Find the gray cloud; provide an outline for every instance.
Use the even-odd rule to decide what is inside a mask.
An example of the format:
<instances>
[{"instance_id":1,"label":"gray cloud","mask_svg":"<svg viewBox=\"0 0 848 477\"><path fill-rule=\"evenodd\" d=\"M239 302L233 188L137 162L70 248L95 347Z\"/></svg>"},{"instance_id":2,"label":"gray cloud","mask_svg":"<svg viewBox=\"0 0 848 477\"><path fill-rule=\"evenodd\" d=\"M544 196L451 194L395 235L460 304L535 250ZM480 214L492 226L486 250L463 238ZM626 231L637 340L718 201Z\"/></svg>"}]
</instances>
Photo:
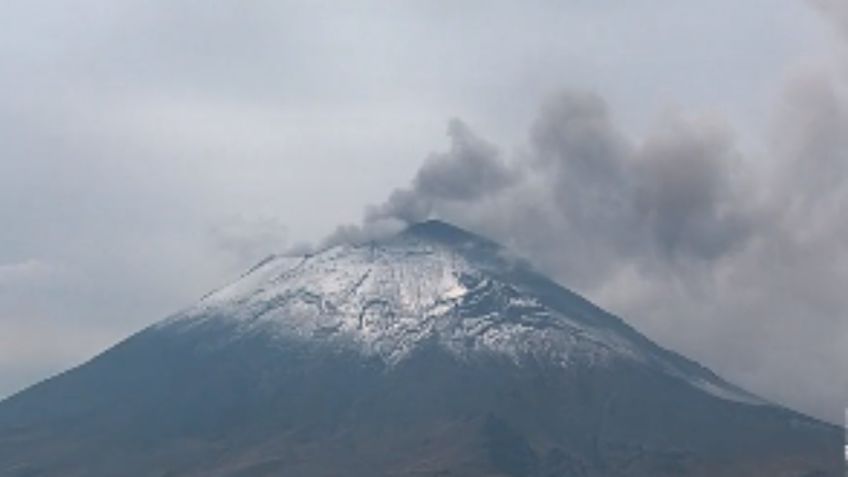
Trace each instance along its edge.
<instances>
[{"instance_id":1,"label":"gray cloud","mask_svg":"<svg viewBox=\"0 0 848 477\"><path fill-rule=\"evenodd\" d=\"M369 240L427 216L439 216L495 237L522 252L565 283L628 318L654 338L710 365L754 390L823 415L848 396L835 363L846 362L841 284L845 283L844 208L844 80L816 72L794 83L781 106L768 155L744 142L760 125L770 84L787 66L820 52L828 39L803 1L791 0L688 2L459 2L448 19L438 1L364 2L341 6L332 2L265 1L241 2L60 0L53 2L8 1L0 20L0 383L0 396L80 361L233 278L257 258L300 240L315 240L340 223L354 221L366 203L376 203L363 226L341 227L330 241ZM645 130L644 119L668 103L726 112L736 127L674 113ZM409 176L441 134L444 117L465 117L481 135L456 122L446 151L430 156L416 175ZM562 87L596 90L553 97L534 113L541 97ZM819 5L844 25L844 4L833 0ZM407 182L385 201L385 191Z\"/></svg>"},{"instance_id":2,"label":"gray cloud","mask_svg":"<svg viewBox=\"0 0 848 477\"><path fill-rule=\"evenodd\" d=\"M211 227L212 242L223 252L230 255L234 266L240 266L246 263L254 263L258 262L270 253L280 251L288 242L289 233L287 227L278 219L271 217L254 217L234 216L227 220L223 220Z\"/></svg>"},{"instance_id":3,"label":"gray cloud","mask_svg":"<svg viewBox=\"0 0 848 477\"><path fill-rule=\"evenodd\" d=\"M736 175L742 174L745 166L727 131L719 126L674 118L660 130L651 134L640 147L634 159L637 168L632 172L639 180L634 200L642 222L647 223L655 245L660 253L668 257L689 257L708 260L718 259L746 240L754 219L750 212L748 203L750 196L744 195L744 186Z\"/></svg>"},{"instance_id":4,"label":"gray cloud","mask_svg":"<svg viewBox=\"0 0 848 477\"><path fill-rule=\"evenodd\" d=\"M841 0L807 0L821 10L826 15L835 22L838 27L842 29L843 33L848 34L848 4Z\"/></svg>"},{"instance_id":5,"label":"gray cloud","mask_svg":"<svg viewBox=\"0 0 848 477\"><path fill-rule=\"evenodd\" d=\"M747 158L735 141L733 128L716 118L667 113L639 140L629 139L622 133L604 100L595 94L567 92L545 101L530 129L527 146L503 164L498 149L471 134L472 140L459 140L454 131L450 151L429 157L409 187L394 191L383 205L370 209L364 227L391 217L399 224L435 215L491 236L511 246L562 281L617 311L663 343L688 353L771 398L836 421L848 396L848 382L840 372L848 357L847 299L839 289L848 279L848 235L843 215L848 206L848 155L846 101L836 79L815 75L792 80L777 107L773 140L763 158ZM468 144L487 145L468 149Z\"/></svg>"},{"instance_id":6,"label":"gray cloud","mask_svg":"<svg viewBox=\"0 0 848 477\"><path fill-rule=\"evenodd\" d=\"M444 153L430 155L414 177L411 187L394 191L384 205L370 209L367 214L366 221L373 222L386 218L395 218L409 223L424 220L433 213L433 209L441 202L471 202L497 193L512 184L516 179L514 173L501 160L497 149L477 136L460 120L452 120L448 127L448 135L451 140L451 149Z\"/></svg>"},{"instance_id":7,"label":"gray cloud","mask_svg":"<svg viewBox=\"0 0 848 477\"><path fill-rule=\"evenodd\" d=\"M494 193L510 184L512 180L510 172L500 161L496 149L473 134L465 124L458 120L454 120L449 123L448 133L452 141L452 148L447 154L430 156L414 178L414 189L425 196L447 200L469 201Z\"/></svg>"},{"instance_id":8,"label":"gray cloud","mask_svg":"<svg viewBox=\"0 0 848 477\"><path fill-rule=\"evenodd\" d=\"M743 197L739 154L727 129L708 121L669 116L641 143L631 144L615 124L603 99L595 94L568 92L552 97L543 106L529 133L529 147L507 164L502 162L498 150L475 136L464 126L458 136L455 121L451 127L451 151L429 157L409 187L394 191L385 203L367 211L366 224L390 217L407 224L433 215L466 223L537 255L541 263L561 264L556 268L570 271L579 284L599 281L613 264L640 260L647 256L658 262L718 259L746 241L754 217Z\"/></svg>"}]
</instances>

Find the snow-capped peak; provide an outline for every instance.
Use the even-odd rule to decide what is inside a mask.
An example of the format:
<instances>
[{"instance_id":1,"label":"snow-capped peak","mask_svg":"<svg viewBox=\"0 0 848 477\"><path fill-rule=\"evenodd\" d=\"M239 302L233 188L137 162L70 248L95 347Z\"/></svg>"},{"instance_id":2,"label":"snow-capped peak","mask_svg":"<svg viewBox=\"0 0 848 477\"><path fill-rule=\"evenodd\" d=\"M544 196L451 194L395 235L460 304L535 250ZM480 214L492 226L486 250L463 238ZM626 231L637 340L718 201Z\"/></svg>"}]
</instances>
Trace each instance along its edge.
<instances>
[{"instance_id":1,"label":"snow-capped peak","mask_svg":"<svg viewBox=\"0 0 848 477\"><path fill-rule=\"evenodd\" d=\"M484 356L501 356L519 363L531 358L565 366L575 363L602 365L618 359L660 367L719 397L750 401L751 397L719 380L709 372L694 372L676 362L620 321L520 264L505 259L500 246L442 222L421 223L390 239L361 245L340 245L316 254L301 257L271 256L237 281L205 297L200 303L160 325L184 328L210 321L225 322L246 333L265 332L277 337L355 350L393 366L401 362L424 344L437 344L463 360Z\"/></svg>"}]
</instances>

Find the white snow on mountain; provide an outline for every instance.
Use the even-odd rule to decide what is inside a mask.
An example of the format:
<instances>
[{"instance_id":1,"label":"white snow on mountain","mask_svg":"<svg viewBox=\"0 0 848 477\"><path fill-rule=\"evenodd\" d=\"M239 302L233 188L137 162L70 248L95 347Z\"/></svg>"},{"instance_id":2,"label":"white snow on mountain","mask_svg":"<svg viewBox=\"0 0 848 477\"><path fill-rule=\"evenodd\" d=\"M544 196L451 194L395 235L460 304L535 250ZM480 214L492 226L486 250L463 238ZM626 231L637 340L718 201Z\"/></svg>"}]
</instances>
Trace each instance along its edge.
<instances>
[{"instance_id":1,"label":"white snow on mountain","mask_svg":"<svg viewBox=\"0 0 848 477\"><path fill-rule=\"evenodd\" d=\"M378 357L390 366L400 363L424 343L436 343L460 358L501 357L520 363L532 359L567 366L576 362L600 365L622 360L657 366L720 398L748 402L760 402L751 396L710 376L689 376L673 363L658 362L657 354L608 326L594 325L543 304L531 290L499 279L484 266L467 258L455 245L413 236L400 236L392 240L362 245L340 245L313 255L301 257L271 256L235 282L207 296L194 306L158 325L186 329L211 320L225 322L246 333L264 332L288 339L302 340L356 350L366 356Z\"/></svg>"}]
</instances>

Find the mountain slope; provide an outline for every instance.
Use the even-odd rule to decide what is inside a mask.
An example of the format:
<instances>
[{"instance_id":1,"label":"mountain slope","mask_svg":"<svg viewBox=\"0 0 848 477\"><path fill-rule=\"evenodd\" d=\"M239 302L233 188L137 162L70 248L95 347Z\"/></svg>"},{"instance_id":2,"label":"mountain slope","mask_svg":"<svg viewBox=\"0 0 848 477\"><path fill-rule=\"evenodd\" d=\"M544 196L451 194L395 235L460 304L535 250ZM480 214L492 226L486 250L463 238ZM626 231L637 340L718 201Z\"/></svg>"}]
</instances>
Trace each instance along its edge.
<instances>
[{"instance_id":1,"label":"mountain slope","mask_svg":"<svg viewBox=\"0 0 848 477\"><path fill-rule=\"evenodd\" d=\"M479 476L840 475L842 438L840 430L772 405L728 383L700 365L657 346L618 319L539 274L494 243L444 223L433 221L414 226L393 238L361 246L341 246L307 257L270 257L229 286L208 295L196 305L127 339L88 363L0 403L0 475L216 475Z\"/></svg>"}]
</instances>

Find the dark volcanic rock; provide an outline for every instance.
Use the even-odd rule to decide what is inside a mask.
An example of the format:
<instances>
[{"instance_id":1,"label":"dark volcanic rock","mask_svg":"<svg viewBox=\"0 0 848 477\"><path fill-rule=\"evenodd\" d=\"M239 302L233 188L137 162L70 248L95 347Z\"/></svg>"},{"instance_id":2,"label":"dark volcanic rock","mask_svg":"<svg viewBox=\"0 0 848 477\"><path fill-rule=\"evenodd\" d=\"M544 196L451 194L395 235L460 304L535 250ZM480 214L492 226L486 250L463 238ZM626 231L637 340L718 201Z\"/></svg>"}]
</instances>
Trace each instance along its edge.
<instances>
[{"instance_id":1,"label":"dark volcanic rock","mask_svg":"<svg viewBox=\"0 0 848 477\"><path fill-rule=\"evenodd\" d=\"M340 247L306 258L271 257L234 284L208 296L197 305L135 335L82 366L52 378L0 403L0 476L467 476L553 477L558 476L842 476L842 431L766 402L726 382L703 367L655 345L627 325L508 256L498 245L445 224L430 221L384 242L354 247Z\"/></svg>"}]
</instances>

